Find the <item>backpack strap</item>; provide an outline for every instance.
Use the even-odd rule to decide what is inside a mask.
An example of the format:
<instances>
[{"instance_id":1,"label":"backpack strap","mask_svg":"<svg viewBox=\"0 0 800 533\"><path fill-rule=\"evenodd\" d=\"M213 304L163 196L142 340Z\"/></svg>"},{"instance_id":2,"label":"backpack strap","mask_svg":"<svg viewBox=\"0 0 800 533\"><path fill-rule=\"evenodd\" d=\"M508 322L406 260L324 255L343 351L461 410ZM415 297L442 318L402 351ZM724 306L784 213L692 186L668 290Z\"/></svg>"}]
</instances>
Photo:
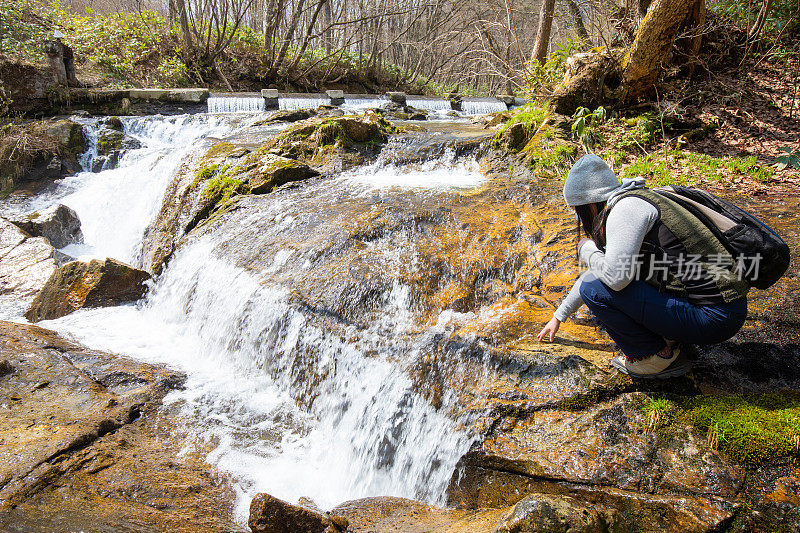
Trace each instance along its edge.
<instances>
[{"instance_id":1,"label":"backpack strap","mask_svg":"<svg viewBox=\"0 0 800 533\"><path fill-rule=\"evenodd\" d=\"M670 230L681 243L685 249L687 254L701 257L700 262L704 269L715 278L715 282L724 302L731 302L746 296L749 289L749 285L746 280L741 279L732 272L733 264L733 258L722 242L701 219L672 199L648 189L637 189L623 194L621 197L633 196L643 199L658 209L661 222ZM717 262L713 263L709 261L711 257L719 258ZM722 266L728 264L730 268Z\"/></svg>"}]
</instances>

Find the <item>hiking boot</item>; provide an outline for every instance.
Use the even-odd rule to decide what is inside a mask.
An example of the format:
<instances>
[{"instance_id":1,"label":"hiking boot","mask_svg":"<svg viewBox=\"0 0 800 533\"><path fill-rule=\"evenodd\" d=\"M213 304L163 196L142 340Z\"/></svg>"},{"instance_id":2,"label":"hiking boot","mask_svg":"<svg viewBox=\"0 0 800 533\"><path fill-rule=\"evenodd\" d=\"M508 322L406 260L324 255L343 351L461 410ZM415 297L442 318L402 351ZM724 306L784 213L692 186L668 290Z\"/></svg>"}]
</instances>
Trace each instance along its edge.
<instances>
[{"instance_id":1,"label":"hiking boot","mask_svg":"<svg viewBox=\"0 0 800 533\"><path fill-rule=\"evenodd\" d=\"M651 356L638 360L631 360L623 355L614 357L612 361L612 366L622 373L638 379L662 379L682 376L691 370L691 364L682 356L680 346L668 346Z\"/></svg>"}]
</instances>

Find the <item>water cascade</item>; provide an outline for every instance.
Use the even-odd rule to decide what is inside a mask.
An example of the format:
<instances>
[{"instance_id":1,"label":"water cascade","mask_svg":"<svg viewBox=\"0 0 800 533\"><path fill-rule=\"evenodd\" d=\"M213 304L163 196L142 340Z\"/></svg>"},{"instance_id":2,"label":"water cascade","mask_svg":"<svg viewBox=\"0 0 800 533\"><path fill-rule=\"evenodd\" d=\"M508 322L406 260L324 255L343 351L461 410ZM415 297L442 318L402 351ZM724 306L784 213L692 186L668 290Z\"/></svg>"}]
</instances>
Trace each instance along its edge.
<instances>
[{"instance_id":1,"label":"water cascade","mask_svg":"<svg viewBox=\"0 0 800 533\"><path fill-rule=\"evenodd\" d=\"M462 111L464 114L471 115L483 114L506 111L507 107L505 103L496 99L490 98L485 99L464 99L461 104Z\"/></svg>"},{"instance_id":2,"label":"water cascade","mask_svg":"<svg viewBox=\"0 0 800 533\"><path fill-rule=\"evenodd\" d=\"M477 188L484 179L475 162L448 154L417 164L401 165L388 155L373 164L289 190L242 200L239 220L222 220L181 246L144 301L134 305L80 311L42 325L68 335L89 346L177 367L189 375L185 389L170 394L165 401L180 409L188 442L212 450L207 459L231 475L238 495L237 514L244 521L250 498L261 490L290 501L306 495L326 509L347 499L375 495L397 495L441 504L457 460L468 450L473 438L462 429L470 421L448 412L452 393L445 393L437 409L416 388L408 370L435 347L436 339L456 316L449 311L420 330L416 297L404 280L405 271L416 263L414 220L368 242L369 282L356 284L332 274L339 268L342 233L346 223L382 204L390 212L455 200L459 190ZM202 115L124 119L125 132L142 141L144 148L128 152L116 169L65 178L57 189L34 199L27 209L59 201L73 207L82 219L86 245L69 251L78 256L113 257L135 263L145 229L153 220L169 182L183 163L209 147L208 139L232 134L248 123L241 115ZM322 291L313 305L312 295L297 298L305 289Z\"/></svg>"},{"instance_id":3,"label":"water cascade","mask_svg":"<svg viewBox=\"0 0 800 533\"><path fill-rule=\"evenodd\" d=\"M301 96L283 97L279 98L279 110L314 109L322 105L326 105L330 104L330 100L319 96L308 95L306 96Z\"/></svg>"},{"instance_id":4,"label":"water cascade","mask_svg":"<svg viewBox=\"0 0 800 533\"><path fill-rule=\"evenodd\" d=\"M264 98L259 95L236 96L232 95L217 95L208 97L207 105L209 113L226 113L249 112L261 112L265 111L265 103Z\"/></svg>"},{"instance_id":5,"label":"water cascade","mask_svg":"<svg viewBox=\"0 0 800 533\"><path fill-rule=\"evenodd\" d=\"M450 111L452 106L449 100L433 98L415 97L409 96L407 100L408 105L413 107L430 111Z\"/></svg>"},{"instance_id":6,"label":"water cascade","mask_svg":"<svg viewBox=\"0 0 800 533\"><path fill-rule=\"evenodd\" d=\"M255 113L267 111L263 98L255 93L245 95L214 95L208 98L208 113ZM461 104L460 115L473 115L507 111L507 106L502 102L493 98L464 98ZM279 110L314 109L322 105L327 105L331 102L321 95L305 94L300 94L289 96L283 96L278 99ZM450 100L445 99L414 96L408 96L407 105L432 112L434 117L442 118L452 111ZM347 113L362 113L368 109L381 107L389 101L387 97L366 97L346 96L344 104L340 106Z\"/></svg>"}]
</instances>

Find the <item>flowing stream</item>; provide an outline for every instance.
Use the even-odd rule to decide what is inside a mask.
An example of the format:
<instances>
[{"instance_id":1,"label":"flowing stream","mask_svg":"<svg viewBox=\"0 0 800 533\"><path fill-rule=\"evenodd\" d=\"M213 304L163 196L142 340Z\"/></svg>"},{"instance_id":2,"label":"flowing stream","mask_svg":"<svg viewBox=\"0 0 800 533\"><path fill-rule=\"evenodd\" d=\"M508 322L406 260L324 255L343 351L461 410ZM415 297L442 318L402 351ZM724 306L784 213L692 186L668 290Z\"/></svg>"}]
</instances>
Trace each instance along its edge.
<instances>
[{"instance_id":1,"label":"flowing stream","mask_svg":"<svg viewBox=\"0 0 800 533\"><path fill-rule=\"evenodd\" d=\"M246 199L242 215L201 233L179 248L144 300L134 305L79 311L60 319L41 323L89 346L179 368L189 376L185 389L170 393L164 401L180 410L188 438L187 453L195 446L211 451L207 459L231 476L237 494L237 517L244 522L251 497L263 491L292 502L305 495L326 509L347 500L365 496L396 495L441 504L456 463L473 441L462 428L468 421L446 413L453 400L446 394L438 410L420 395L407 371L409 361L428 349L457 313L442 314L436 324L421 331L415 324L416 301L399 272L415 262L413 227L371 240L366 247L380 273L379 305L367 315L356 315L351 321L327 319L325 313L299 304L293 295L322 255L335 261L341 222L384 205L400 210L419 202L440 203L481 185L484 179L475 162L446 154L415 164L395 163L389 154L370 165L273 194ZM82 221L86 244L69 246L64 252L80 258L111 257L137 264L144 232L157 215L166 188L184 163L219 139L236 133L258 119L260 115L202 114L171 117L123 118L125 131L142 142L143 148L127 152L116 169L81 173L20 206L19 210L37 210L59 201L75 209ZM345 316L373 287L342 290L335 275L319 286L336 294ZM97 123L84 125L90 139L96 135ZM84 161L87 169L97 151L89 150Z\"/></svg>"}]
</instances>

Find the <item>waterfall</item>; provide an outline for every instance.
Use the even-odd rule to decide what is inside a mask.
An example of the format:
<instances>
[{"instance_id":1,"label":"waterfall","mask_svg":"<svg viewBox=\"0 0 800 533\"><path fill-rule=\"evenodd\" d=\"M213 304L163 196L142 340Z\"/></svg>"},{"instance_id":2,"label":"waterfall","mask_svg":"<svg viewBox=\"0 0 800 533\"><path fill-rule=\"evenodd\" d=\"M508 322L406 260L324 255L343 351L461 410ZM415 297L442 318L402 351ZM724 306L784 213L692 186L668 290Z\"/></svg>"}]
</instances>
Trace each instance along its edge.
<instances>
[{"instance_id":1,"label":"waterfall","mask_svg":"<svg viewBox=\"0 0 800 533\"><path fill-rule=\"evenodd\" d=\"M254 95L250 96L210 96L207 101L208 113L233 113L256 112L261 112L265 111L265 99L259 95Z\"/></svg>"},{"instance_id":2,"label":"waterfall","mask_svg":"<svg viewBox=\"0 0 800 533\"><path fill-rule=\"evenodd\" d=\"M243 200L236 222L220 222L180 247L143 302L133 305L79 311L44 324L89 346L176 367L189 375L184 389L170 393L164 401L179 410L188 442L212 450L207 459L230 475L238 496L236 513L244 523L250 498L261 490L292 502L305 495L326 509L346 500L365 496L394 495L443 504L446 487L459 458L469 449L473 438L462 428L470 422L447 413L454 403L453 392L445 392L441 409L433 408L414 385L406 367L431 350L454 314L449 311L422 332L415 328L416 303L409 287L402 282L401 270L416 262L414 225L368 243L380 279L380 306L357 323L340 322L295 301L303 277L337 258L336 240L342 226L341 217L382 204L405 204L480 186L484 179L476 162L446 155L415 165L396 165L388 154L371 165L285 191ZM125 131L146 145L125 155L117 169L69 177L57 191L35 199L42 204L58 200L73 207L84 222L87 253L129 260L147 225L153 220L168 184L181 165L207 146L209 138L234 134L247 122L230 115L124 118ZM357 286L340 305L351 309L371 288ZM249 259L257 268L241 266L236 258ZM345 281L335 277L326 280L333 287ZM320 242L330 242L330 248L318 249Z\"/></svg>"},{"instance_id":3,"label":"waterfall","mask_svg":"<svg viewBox=\"0 0 800 533\"><path fill-rule=\"evenodd\" d=\"M407 105L420 109L431 111L451 111L451 104L449 100L433 98L413 97L409 97L407 100Z\"/></svg>"},{"instance_id":4,"label":"waterfall","mask_svg":"<svg viewBox=\"0 0 800 533\"><path fill-rule=\"evenodd\" d=\"M182 116L122 117L124 132L140 141L144 148L126 152L116 168L94 173L87 170L59 181L56 188L33 199L19 210L25 213L40 210L58 202L73 208L80 216L85 244L67 246L62 252L80 259L112 257L136 265L137 255L145 228L155 218L167 186L189 155L208 142L204 138L223 136L242 124L243 119L227 118L211 115ZM84 125L90 147L81 159L85 169L91 168L92 158L97 155L96 139L100 121L94 120Z\"/></svg>"},{"instance_id":5,"label":"waterfall","mask_svg":"<svg viewBox=\"0 0 800 533\"><path fill-rule=\"evenodd\" d=\"M299 97L281 97L278 102L280 111L282 110L314 109L322 105L326 105L330 104L330 100L326 98L311 96L301 96Z\"/></svg>"},{"instance_id":6,"label":"waterfall","mask_svg":"<svg viewBox=\"0 0 800 533\"><path fill-rule=\"evenodd\" d=\"M507 107L506 104L501 101L494 99L464 99L461 105L463 113L469 115L475 115L506 111Z\"/></svg>"}]
</instances>

